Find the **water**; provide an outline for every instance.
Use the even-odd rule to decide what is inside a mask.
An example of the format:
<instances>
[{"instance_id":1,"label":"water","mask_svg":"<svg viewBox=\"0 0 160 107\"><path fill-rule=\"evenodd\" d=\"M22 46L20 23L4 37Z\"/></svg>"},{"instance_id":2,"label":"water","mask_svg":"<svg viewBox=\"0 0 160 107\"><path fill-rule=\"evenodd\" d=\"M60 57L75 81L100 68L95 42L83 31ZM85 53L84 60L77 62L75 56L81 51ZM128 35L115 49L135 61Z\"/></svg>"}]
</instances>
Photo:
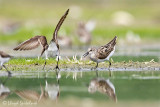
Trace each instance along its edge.
<instances>
[{"instance_id":1,"label":"water","mask_svg":"<svg viewBox=\"0 0 160 107\"><path fill-rule=\"evenodd\" d=\"M63 71L59 73L59 77L60 77L59 81L57 80L55 72L46 72L48 73L42 72L36 73L28 72L28 75L16 75L12 77L9 78L4 76L0 78L0 82L4 84L3 86L11 92L5 99L1 100L2 106L5 100L6 101L12 101L12 103L18 101L22 101L24 104L24 101L29 101L27 100L21 100L24 98L20 98L16 93L16 91L27 93L26 95L29 95L28 90L38 94L40 96L42 92L41 91L41 87L42 87L44 91L46 86L46 81L48 85L46 90L52 93L52 96L47 96L46 100L41 100L38 102L45 101L52 101L60 106L63 105L62 102L67 104L70 105L81 105L81 103L86 101L86 104L83 104L86 106L91 103L91 105L94 104L109 104L111 105L118 104L122 106L123 104L125 107L126 101L129 105L130 104L134 102L137 102L137 104L143 106L146 104L150 104L155 103L155 106L160 106L159 102L160 100L160 91L159 93L160 87L160 75L159 71L132 71L128 72L126 71L122 71L112 72L112 77L109 77L109 75L108 71L99 71L98 74L98 78L95 71L87 72L65 72ZM88 90L90 83L93 79L98 79L105 80L109 79L115 88L115 94L117 98L117 103L115 101L115 100L105 93L101 92L97 89L98 90L94 93L90 93ZM36 101L38 100L33 100L31 101L35 102L38 104ZM76 102L77 100L77 103L75 104L72 102ZM2 91L2 86L1 89Z\"/></svg>"}]
</instances>

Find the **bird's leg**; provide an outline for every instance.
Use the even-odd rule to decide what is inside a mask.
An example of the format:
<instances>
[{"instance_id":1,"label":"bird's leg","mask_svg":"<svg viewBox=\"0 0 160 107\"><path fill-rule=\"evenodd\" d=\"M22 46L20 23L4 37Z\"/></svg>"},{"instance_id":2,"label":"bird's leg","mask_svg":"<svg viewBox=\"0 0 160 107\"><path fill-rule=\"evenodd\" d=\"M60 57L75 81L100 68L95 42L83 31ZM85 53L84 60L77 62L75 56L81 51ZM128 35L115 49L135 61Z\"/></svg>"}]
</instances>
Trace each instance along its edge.
<instances>
[{"instance_id":1,"label":"bird's leg","mask_svg":"<svg viewBox=\"0 0 160 107\"><path fill-rule=\"evenodd\" d=\"M7 69L5 65L2 65L6 70L8 72L8 76L11 76L11 72Z\"/></svg>"},{"instance_id":2,"label":"bird's leg","mask_svg":"<svg viewBox=\"0 0 160 107\"><path fill-rule=\"evenodd\" d=\"M48 61L48 51L46 49L45 54L45 56Z\"/></svg>"},{"instance_id":3,"label":"bird's leg","mask_svg":"<svg viewBox=\"0 0 160 107\"><path fill-rule=\"evenodd\" d=\"M95 67L91 68L91 70L93 70L97 68L98 66L98 62L97 62Z\"/></svg>"},{"instance_id":4,"label":"bird's leg","mask_svg":"<svg viewBox=\"0 0 160 107\"><path fill-rule=\"evenodd\" d=\"M7 73L9 71L6 67L5 65L1 65L6 69Z\"/></svg>"},{"instance_id":5,"label":"bird's leg","mask_svg":"<svg viewBox=\"0 0 160 107\"><path fill-rule=\"evenodd\" d=\"M38 58L38 60L35 64L36 65L38 65L38 62L40 59L41 55L39 55Z\"/></svg>"},{"instance_id":6,"label":"bird's leg","mask_svg":"<svg viewBox=\"0 0 160 107\"><path fill-rule=\"evenodd\" d=\"M38 61L35 63L35 65L39 65L39 63L38 62L40 58L40 56L38 56Z\"/></svg>"},{"instance_id":7,"label":"bird's leg","mask_svg":"<svg viewBox=\"0 0 160 107\"><path fill-rule=\"evenodd\" d=\"M97 63L95 68L99 67L98 66L98 61Z\"/></svg>"},{"instance_id":8,"label":"bird's leg","mask_svg":"<svg viewBox=\"0 0 160 107\"><path fill-rule=\"evenodd\" d=\"M46 61L47 59L48 61L48 53L46 49L45 54L45 58L46 56L45 63L43 67L43 71L45 67L47 62Z\"/></svg>"},{"instance_id":9,"label":"bird's leg","mask_svg":"<svg viewBox=\"0 0 160 107\"><path fill-rule=\"evenodd\" d=\"M43 71L45 67L47 62L46 63L46 58L45 60L45 64L44 62Z\"/></svg>"},{"instance_id":10,"label":"bird's leg","mask_svg":"<svg viewBox=\"0 0 160 107\"><path fill-rule=\"evenodd\" d=\"M113 76L112 75L112 73L110 69L109 70L109 77Z\"/></svg>"},{"instance_id":11,"label":"bird's leg","mask_svg":"<svg viewBox=\"0 0 160 107\"><path fill-rule=\"evenodd\" d=\"M60 70L59 69L59 65L58 67L59 61L59 55L58 57L58 61L57 62L56 69Z\"/></svg>"},{"instance_id":12,"label":"bird's leg","mask_svg":"<svg viewBox=\"0 0 160 107\"><path fill-rule=\"evenodd\" d=\"M111 77L112 76L110 68L111 64L110 60L109 63L109 76Z\"/></svg>"},{"instance_id":13,"label":"bird's leg","mask_svg":"<svg viewBox=\"0 0 160 107\"><path fill-rule=\"evenodd\" d=\"M2 66L0 66L0 70L2 70Z\"/></svg>"},{"instance_id":14,"label":"bird's leg","mask_svg":"<svg viewBox=\"0 0 160 107\"><path fill-rule=\"evenodd\" d=\"M98 78L98 70L95 69L98 67L98 62L97 62L95 67L91 68L91 70L95 70L96 71L96 75Z\"/></svg>"},{"instance_id":15,"label":"bird's leg","mask_svg":"<svg viewBox=\"0 0 160 107\"><path fill-rule=\"evenodd\" d=\"M45 50L45 49L44 47L41 53L39 57L38 55L38 61L40 59L40 56L41 58ZM37 62L36 61L35 65L39 65L39 63Z\"/></svg>"},{"instance_id":16,"label":"bird's leg","mask_svg":"<svg viewBox=\"0 0 160 107\"><path fill-rule=\"evenodd\" d=\"M98 77L98 70L96 70L96 77Z\"/></svg>"},{"instance_id":17,"label":"bird's leg","mask_svg":"<svg viewBox=\"0 0 160 107\"><path fill-rule=\"evenodd\" d=\"M111 66L111 62L109 60L109 70Z\"/></svg>"},{"instance_id":18,"label":"bird's leg","mask_svg":"<svg viewBox=\"0 0 160 107\"><path fill-rule=\"evenodd\" d=\"M96 75L98 78L98 70L96 70ZM95 70L98 66L98 61L95 68Z\"/></svg>"},{"instance_id":19,"label":"bird's leg","mask_svg":"<svg viewBox=\"0 0 160 107\"><path fill-rule=\"evenodd\" d=\"M42 57L43 53L45 52L45 48L44 47L41 53L40 57ZM43 71L44 69L46 64L46 60L45 58L45 63L43 67Z\"/></svg>"}]
</instances>

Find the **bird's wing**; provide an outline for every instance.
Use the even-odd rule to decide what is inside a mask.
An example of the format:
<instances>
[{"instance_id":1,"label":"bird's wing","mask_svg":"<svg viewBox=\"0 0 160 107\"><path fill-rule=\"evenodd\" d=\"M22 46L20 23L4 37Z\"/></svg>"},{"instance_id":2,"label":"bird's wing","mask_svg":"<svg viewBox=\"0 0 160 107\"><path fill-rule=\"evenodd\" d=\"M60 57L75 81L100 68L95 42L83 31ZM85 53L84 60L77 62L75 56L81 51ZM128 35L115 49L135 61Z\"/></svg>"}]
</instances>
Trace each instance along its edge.
<instances>
[{"instance_id":1,"label":"bird's wing","mask_svg":"<svg viewBox=\"0 0 160 107\"><path fill-rule=\"evenodd\" d=\"M39 38L42 36L36 36L22 43L12 50L21 50L19 51L24 50L31 50L37 48L40 44Z\"/></svg>"},{"instance_id":2,"label":"bird's wing","mask_svg":"<svg viewBox=\"0 0 160 107\"><path fill-rule=\"evenodd\" d=\"M115 92L115 88L112 87L114 87L112 83L110 81L108 82L109 81L106 82L105 80L101 80L98 82L99 88L98 86L98 91L104 94L106 94L112 99L115 101L117 101L116 93Z\"/></svg>"},{"instance_id":3,"label":"bird's wing","mask_svg":"<svg viewBox=\"0 0 160 107\"><path fill-rule=\"evenodd\" d=\"M111 44L113 46L117 45L116 44L117 36L115 36L108 44L104 45L106 47Z\"/></svg>"},{"instance_id":4,"label":"bird's wing","mask_svg":"<svg viewBox=\"0 0 160 107\"><path fill-rule=\"evenodd\" d=\"M106 46L108 47L102 46L98 49L97 50L97 54L96 54L99 59L104 59L113 51L114 47L110 44L108 45Z\"/></svg>"},{"instance_id":5,"label":"bird's wing","mask_svg":"<svg viewBox=\"0 0 160 107\"><path fill-rule=\"evenodd\" d=\"M68 14L69 10L69 8L61 18L58 23L54 31L52 40L50 41L54 41L57 45L58 44L57 37L58 32L60 28L66 17Z\"/></svg>"},{"instance_id":6,"label":"bird's wing","mask_svg":"<svg viewBox=\"0 0 160 107\"><path fill-rule=\"evenodd\" d=\"M112 39L114 40L112 40L107 44L103 46L101 46L98 50L97 48L98 53L97 51L97 57L100 59L104 59L105 58L113 51L116 44L117 36L116 36Z\"/></svg>"}]
</instances>

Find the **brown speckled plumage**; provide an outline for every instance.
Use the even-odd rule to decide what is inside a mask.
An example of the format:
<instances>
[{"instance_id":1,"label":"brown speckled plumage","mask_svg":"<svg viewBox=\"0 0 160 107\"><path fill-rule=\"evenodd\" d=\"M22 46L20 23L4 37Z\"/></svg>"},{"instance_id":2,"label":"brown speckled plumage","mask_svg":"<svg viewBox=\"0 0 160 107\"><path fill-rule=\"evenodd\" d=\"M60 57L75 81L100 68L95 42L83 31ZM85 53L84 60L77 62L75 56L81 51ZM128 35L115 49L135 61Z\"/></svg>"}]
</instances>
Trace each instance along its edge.
<instances>
[{"instance_id":1,"label":"brown speckled plumage","mask_svg":"<svg viewBox=\"0 0 160 107\"><path fill-rule=\"evenodd\" d=\"M96 67L95 68L99 67L98 66L99 61L100 62L103 62L107 60L109 61L109 69L111 65L111 61L110 63L109 59L113 54L115 50L116 40L117 40L117 36L115 36L109 43L105 45L98 48L89 48L87 52L83 55L84 57L88 55L90 55L90 59L95 62L97 63Z\"/></svg>"}]
</instances>

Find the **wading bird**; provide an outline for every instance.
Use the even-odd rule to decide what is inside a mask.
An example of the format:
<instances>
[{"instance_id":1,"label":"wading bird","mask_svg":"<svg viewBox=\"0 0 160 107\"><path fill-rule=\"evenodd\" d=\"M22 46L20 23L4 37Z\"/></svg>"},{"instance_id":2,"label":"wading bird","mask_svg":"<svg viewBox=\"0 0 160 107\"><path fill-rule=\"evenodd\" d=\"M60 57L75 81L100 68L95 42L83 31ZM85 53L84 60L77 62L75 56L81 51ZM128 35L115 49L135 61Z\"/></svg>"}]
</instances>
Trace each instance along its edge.
<instances>
[{"instance_id":1,"label":"wading bird","mask_svg":"<svg viewBox=\"0 0 160 107\"><path fill-rule=\"evenodd\" d=\"M90 45L92 36L90 32L86 29L86 24L82 22L81 21L78 25L77 32L77 34L79 38L80 42L81 42L85 44Z\"/></svg>"},{"instance_id":2,"label":"wading bird","mask_svg":"<svg viewBox=\"0 0 160 107\"><path fill-rule=\"evenodd\" d=\"M88 55L89 55L89 58L93 61L97 63L95 68L99 67L98 66L98 63L101 62L103 62L107 60L108 61L109 61L109 69L111 65L111 64L110 60L109 60L111 56L113 55L115 51L115 48L117 37L116 35L113 40L112 40L107 44L98 48L99 49L95 48L89 48L87 52L82 56L85 57Z\"/></svg>"},{"instance_id":3,"label":"wading bird","mask_svg":"<svg viewBox=\"0 0 160 107\"><path fill-rule=\"evenodd\" d=\"M48 46L47 40L45 36L36 36L22 43L12 50L17 50L15 51L20 50L20 51L23 50L31 50L37 48L38 46L42 46L43 48L41 53L40 56L42 56L44 52L45 52L46 59L45 59L45 63L43 67L43 70L46 64L46 60L47 58L48 60L48 52L50 52L51 50L52 54L53 54L57 56L58 57L57 66L56 64L56 69L59 69L58 63L59 61L59 46L57 38L57 35L59 30L67 15L68 15L69 10L69 8L61 18L58 23L53 34L53 36L52 40L51 40L49 45Z\"/></svg>"},{"instance_id":4,"label":"wading bird","mask_svg":"<svg viewBox=\"0 0 160 107\"><path fill-rule=\"evenodd\" d=\"M9 61L12 56L11 56L7 54L2 51L0 51L0 65L1 63L0 71L2 68L3 67L7 70L8 74L9 77L11 74L11 72L6 68L7 67L3 64Z\"/></svg>"}]
</instances>

